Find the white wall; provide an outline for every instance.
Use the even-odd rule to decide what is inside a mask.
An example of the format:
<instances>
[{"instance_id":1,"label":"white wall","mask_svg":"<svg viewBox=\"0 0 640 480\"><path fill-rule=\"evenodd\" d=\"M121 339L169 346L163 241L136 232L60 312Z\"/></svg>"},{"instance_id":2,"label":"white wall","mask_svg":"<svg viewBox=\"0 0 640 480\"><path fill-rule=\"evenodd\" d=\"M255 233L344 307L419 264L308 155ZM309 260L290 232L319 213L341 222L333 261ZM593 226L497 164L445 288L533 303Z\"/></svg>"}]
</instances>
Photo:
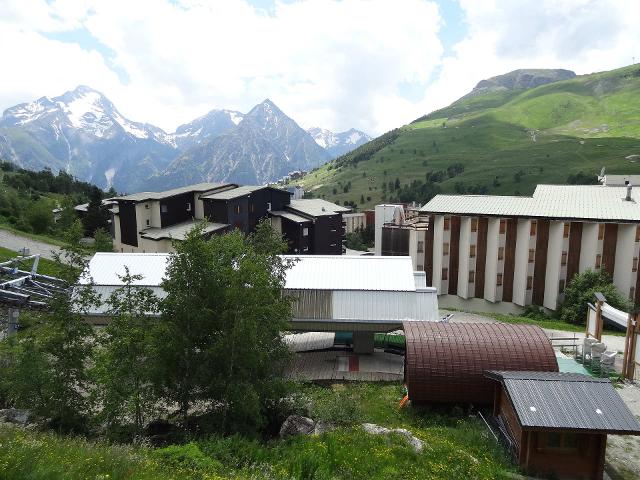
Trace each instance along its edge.
<instances>
[{"instance_id":1,"label":"white wall","mask_svg":"<svg viewBox=\"0 0 640 480\"><path fill-rule=\"evenodd\" d=\"M613 281L616 286L624 298L629 297L630 288L636 284L632 279L632 267L635 250L635 238L636 224L618 224L616 251L614 269Z\"/></svg>"},{"instance_id":2,"label":"white wall","mask_svg":"<svg viewBox=\"0 0 640 480\"><path fill-rule=\"evenodd\" d=\"M458 271L458 279L457 294L461 297L466 299L469 295L469 255L471 231L471 217L466 217L462 216L460 222L460 226Z\"/></svg>"},{"instance_id":3,"label":"white wall","mask_svg":"<svg viewBox=\"0 0 640 480\"><path fill-rule=\"evenodd\" d=\"M564 222L554 221L550 221L549 234L547 253L547 258L545 276L545 285L543 306L552 310L556 310L558 305L559 283L561 267L561 258L563 246L563 240Z\"/></svg>"},{"instance_id":4,"label":"white wall","mask_svg":"<svg viewBox=\"0 0 640 480\"><path fill-rule=\"evenodd\" d=\"M598 233L599 223L584 223L583 225L581 244L581 250L579 264L579 272L583 272L589 269L593 270L595 266L595 261L598 250Z\"/></svg>"},{"instance_id":5,"label":"white wall","mask_svg":"<svg viewBox=\"0 0 640 480\"><path fill-rule=\"evenodd\" d=\"M497 276L498 262L497 258L500 239L499 231L500 219L498 218L489 218L488 221L487 244L486 257L484 294L484 298L491 302L496 302L497 286Z\"/></svg>"},{"instance_id":6,"label":"white wall","mask_svg":"<svg viewBox=\"0 0 640 480\"><path fill-rule=\"evenodd\" d=\"M522 306L526 306L526 285L528 273L528 255L530 240L530 235L531 221L527 219L518 219L517 232L515 255L515 260L513 284L513 302L518 305Z\"/></svg>"},{"instance_id":7,"label":"white wall","mask_svg":"<svg viewBox=\"0 0 640 480\"><path fill-rule=\"evenodd\" d=\"M433 242L433 279L426 279L428 283L431 280L431 285L437 289L439 294L446 293L442 291L441 285L442 283L441 279L443 264L443 249L442 249L444 229L444 217L441 215L434 215L433 234L434 235Z\"/></svg>"}]
</instances>

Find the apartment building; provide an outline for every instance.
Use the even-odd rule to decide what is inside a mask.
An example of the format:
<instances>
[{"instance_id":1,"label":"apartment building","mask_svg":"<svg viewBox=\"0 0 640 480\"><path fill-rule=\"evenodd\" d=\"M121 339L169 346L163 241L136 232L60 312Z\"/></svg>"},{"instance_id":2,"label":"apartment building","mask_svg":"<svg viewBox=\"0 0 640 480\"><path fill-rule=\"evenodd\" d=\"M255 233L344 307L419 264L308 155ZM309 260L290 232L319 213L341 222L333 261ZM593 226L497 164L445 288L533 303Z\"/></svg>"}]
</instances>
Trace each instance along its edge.
<instances>
[{"instance_id":1,"label":"apartment building","mask_svg":"<svg viewBox=\"0 0 640 480\"><path fill-rule=\"evenodd\" d=\"M521 307L534 304L555 311L562 302L565 287L575 275L588 269L602 269L608 272L620 292L636 302L640 300L640 278L637 273L640 244L640 196L630 187L538 185L532 197L464 195L437 195L421 209L420 216L427 224L424 253L411 249L411 257L422 259L429 285L436 287L440 295L456 296L460 300L482 300L487 308L506 302Z\"/></svg>"},{"instance_id":2,"label":"apartment building","mask_svg":"<svg viewBox=\"0 0 640 480\"><path fill-rule=\"evenodd\" d=\"M114 250L121 252L164 253L173 251L172 242L182 240L195 225L204 221L204 235L209 236L237 229L247 234L253 232L260 220L270 217L274 228L285 236L289 246L289 253L342 254L344 231L341 215L349 209L318 199L291 200L291 192L268 186L240 186L229 183L203 183L161 192L143 192L112 199L118 204L112 208Z\"/></svg>"}]
</instances>

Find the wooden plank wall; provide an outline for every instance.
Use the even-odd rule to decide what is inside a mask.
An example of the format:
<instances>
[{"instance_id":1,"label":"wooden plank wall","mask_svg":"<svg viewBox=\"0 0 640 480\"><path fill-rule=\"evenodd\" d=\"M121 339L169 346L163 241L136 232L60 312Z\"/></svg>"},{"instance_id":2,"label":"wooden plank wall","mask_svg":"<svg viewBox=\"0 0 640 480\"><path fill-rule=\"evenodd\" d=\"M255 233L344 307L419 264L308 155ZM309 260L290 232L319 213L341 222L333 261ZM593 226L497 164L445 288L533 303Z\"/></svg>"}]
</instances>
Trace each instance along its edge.
<instances>
[{"instance_id":1,"label":"wooden plank wall","mask_svg":"<svg viewBox=\"0 0 640 480\"><path fill-rule=\"evenodd\" d=\"M448 293L451 294L457 295L459 261L459 248L460 226L461 220L459 216L451 216L450 225L449 272L448 289Z\"/></svg>"},{"instance_id":2,"label":"wooden plank wall","mask_svg":"<svg viewBox=\"0 0 640 480\"><path fill-rule=\"evenodd\" d=\"M487 245L488 223L488 218L484 217L478 219L477 243L476 254L475 281L475 298L484 298L486 254Z\"/></svg>"},{"instance_id":3,"label":"wooden plank wall","mask_svg":"<svg viewBox=\"0 0 640 480\"><path fill-rule=\"evenodd\" d=\"M566 284L568 285L574 276L579 272L579 268L581 249L582 234L583 226L582 222L571 222L569 237L569 245L567 263L567 267Z\"/></svg>"},{"instance_id":4,"label":"wooden plank wall","mask_svg":"<svg viewBox=\"0 0 640 480\"><path fill-rule=\"evenodd\" d=\"M506 228L504 265L503 280L503 290L502 301L508 302L512 302L513 294L513 285L515 265L515 256L518 222L517 218L511 218L507 220Z\"/></svg>"},{"instance_id":5,"label":"wooden plank wall","mask_svg":"<svg viewBox=\"0 0 640 480\"><path fill-rule=\"evenodd\" d=\"M545 279L546 271L547 255L550 221L543 219L538 219L537 224L536 249L535 253L532 301L534 305L542 306L544 301Z\"/></svg>"},{"instance_id":6,"label":"wooden plank wall","mask_svg":"<svg viewBox=\"0 0 640 480\"><path fill-rule=\"evenodd\" d=\"M605 229L603 243L602 267L613 279L614 272L617 238L618 226L617 224L605 223Z\"/></svg>"}]
</instances>

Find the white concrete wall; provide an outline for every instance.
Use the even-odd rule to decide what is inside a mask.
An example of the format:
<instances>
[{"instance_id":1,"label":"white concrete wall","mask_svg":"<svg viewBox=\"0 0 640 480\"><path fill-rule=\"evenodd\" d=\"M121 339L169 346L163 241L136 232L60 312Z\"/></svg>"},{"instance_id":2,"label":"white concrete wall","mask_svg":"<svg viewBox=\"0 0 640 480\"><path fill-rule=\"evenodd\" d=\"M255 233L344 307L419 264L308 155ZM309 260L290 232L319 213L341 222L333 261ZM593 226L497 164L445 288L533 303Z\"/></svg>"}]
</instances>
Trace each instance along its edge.
<instances>
[{"instance_id":1,"label":"white concrete wall","mask_svg":"<svg viewBox=\"0 0 640 480\"><path fill-rule=\"evenodd\" d=\"M618 228L615 260L614 269L613 282L625 299L629 296L630 288L635 285L635 281L632 281L632 269L635 250L635 238L636 224L619 224Z\"/></svg>"},{"instance_id":2,"label":"white concrete wall","mask_svg":"<svg viewBox=\"0 0 640 480\"><path fill-rule=\"evenodd\" d=\"M583 272L589 269L593 270L595 266L595 261L598 250L598 233L599 223L584 223L583 225L581 244L581 250L579 264L579 273Z\"/></svg>"},{"instance_id":3,"label":"white concrete wall","mask_svg":"<svg viewBox=\"0 0 640 480\"><path fill-rule=\"evenodd\" d=\"M458 279L457 294L461 297L466 299L469 295L469 254L471 231L471 217L465 217L461 217L460 226L458 271Z\"/></svg>"},{"instance_id":4,"label":"white concrete wall","mask_svg":"<svg viewBox=\"0 0 640 480\"><path fill-rule=\"evenodd\" d=\"M497 274L498 262L497 258L500 239L499 231L500 219L498 218L488 218L487 246L486 254L485 275L484 298L492 303L496 301L497 288L496 284L497 280Z\"/></svg>"},{"instance_id":5,"label":"white concrete wall","mask_svg":"<svg viewBox=\"0 0 640 480\"><path fill-rule=\"evenodd\" d=\"M563 238L564 222L555 221L551 221L549 228L549 235L547 251L547 258L545 276L545 285L543 306L552 310L556 310L558 305L559 283L561 267L561 258L563 246Z\"/></svg>"},{"instance_id":6,"label":"white concrete wall","mask_svg":"<svg viewBox=\"0 0 640 480\"><path fill-rule=\"evenodd\" d=\"M431 279L431 285L438 289L438 294L447 293L442 291L441 284L442 284L441 277L443 265L443 251L442 247L443 243L444 225L444 217L441 215L434 215L433 230L434 234L433 243L433 279ZM429 282L430 278L426 280Z\"/></svg>"},{"instance_id":7,"label":"white concrete wall","mask_svg":"<svg viewBox=\"0 0 640 480\"><path fill-rule=\"evenodd\" d=\"M516 243L513 288L513 303L522 306L526 306L526 285L528 273L528 263L531 221L527 219L518 219Z\"/></svg>"},{"instance_id":8,"label":"white concrete wall","mask_svg":"<svg viewBox=\"0 0 640 480\"><path fill-rule=\"evenodd\" d=\"M161 228L161 220L160 201L154 201L150 203L150 227Z\"/></svg>"}]
</instances>

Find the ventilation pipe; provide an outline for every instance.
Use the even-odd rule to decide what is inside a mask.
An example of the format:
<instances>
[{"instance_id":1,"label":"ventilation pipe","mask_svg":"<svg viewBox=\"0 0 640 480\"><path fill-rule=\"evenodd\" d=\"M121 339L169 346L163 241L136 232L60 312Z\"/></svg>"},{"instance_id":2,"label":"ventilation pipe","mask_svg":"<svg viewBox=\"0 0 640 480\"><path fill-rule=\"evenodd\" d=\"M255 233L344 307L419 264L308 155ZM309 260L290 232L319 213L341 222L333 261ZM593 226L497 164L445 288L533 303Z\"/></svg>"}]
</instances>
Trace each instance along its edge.
<instances>
[{"instance_id":1,"label":"ventilation pipe","mask_svg":"<svg viewBox=\"0 0 640 480\"><path fill-rule=\"evenodd\" d=\"M626 190L626 194L625 201L632 201L632 197L631 195L632 189L632 185L629 179L625 181Z\"/></svg>"}]
</instances>

